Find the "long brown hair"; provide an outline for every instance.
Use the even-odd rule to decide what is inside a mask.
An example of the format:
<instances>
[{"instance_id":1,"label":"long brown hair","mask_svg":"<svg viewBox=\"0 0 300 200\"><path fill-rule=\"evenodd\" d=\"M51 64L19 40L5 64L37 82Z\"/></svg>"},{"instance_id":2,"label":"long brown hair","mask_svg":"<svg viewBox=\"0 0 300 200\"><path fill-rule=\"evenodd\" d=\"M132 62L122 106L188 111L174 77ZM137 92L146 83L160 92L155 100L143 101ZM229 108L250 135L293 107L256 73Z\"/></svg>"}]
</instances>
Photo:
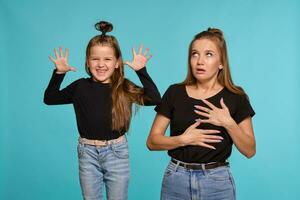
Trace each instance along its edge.
<instances>
[{"instance_id":1,"label":"long brown hair","mask_svg":"<svg viewBox=\"0 0 300 200\"><path fill-rule=\"evenodd\" d=\"M228 57L226 43L224 38L223 33L220 29L214 28L209 28L205 31L201 32L197 34L191 42L189 46L188 59L188 70L186 78L182 83L183 84L188 85L192 85L196 84L197 81L195 77L193 76L191 68L192 44L197 40L202 39L208 39L215 43L217 47L219 50L221 56L220 58L223 69L220 69L218 75L218 82L223 86L233 93L247 96L243 89L239 86L234 85L231 75L230 70Z\"/></svg>"},{"instance_id":2,"label":"long brown hair","mask_svg":"<svg viewBox=\"0 0 300 200\"><path fill-rule=\"evenodd\" d=\"M113 27L111 23L102 21L95 24L96 29L103 33L94 37L90 40L87 46L86 51L86 57L85 68L87 73L92 76L87 62L90 54L90 50L92 47L97 45L106 46L113 48L116 57L118 61L119 67L115 69L115 70L110 78L111 79L112 97L112 130L121 130L128 131L132 114L132 104L135 103L140 105L144 105L144 90L136 85L132 82L124 77L124 68L122 56L120 48L117 40L114 36L110 35L106 35L106 33L112 31Z\"/></svg>"}]
</instances>

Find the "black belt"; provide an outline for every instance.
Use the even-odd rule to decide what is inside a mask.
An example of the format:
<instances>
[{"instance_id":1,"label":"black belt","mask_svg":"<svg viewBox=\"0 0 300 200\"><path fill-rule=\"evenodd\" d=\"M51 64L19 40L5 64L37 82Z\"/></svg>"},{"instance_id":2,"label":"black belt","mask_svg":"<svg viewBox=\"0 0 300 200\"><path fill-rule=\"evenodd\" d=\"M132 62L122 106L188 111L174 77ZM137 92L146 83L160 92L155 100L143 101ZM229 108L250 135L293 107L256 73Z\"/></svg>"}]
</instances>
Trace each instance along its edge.
<instances>
[{"instance_id":1,"label":"black belt","mask_svg":"<svg viewBox=\"0 0 300 200\"><path fill-rule=\"evenodd\" d=\"M187 169L191 169L196 170L201 169L203 170L208 169L212 169L223 166L229 166L229 163L227 162L216 162L205 164L195 164L183 163L179 161L172 159L171 158L171 162Z\"/></svg>"}]
</instances>

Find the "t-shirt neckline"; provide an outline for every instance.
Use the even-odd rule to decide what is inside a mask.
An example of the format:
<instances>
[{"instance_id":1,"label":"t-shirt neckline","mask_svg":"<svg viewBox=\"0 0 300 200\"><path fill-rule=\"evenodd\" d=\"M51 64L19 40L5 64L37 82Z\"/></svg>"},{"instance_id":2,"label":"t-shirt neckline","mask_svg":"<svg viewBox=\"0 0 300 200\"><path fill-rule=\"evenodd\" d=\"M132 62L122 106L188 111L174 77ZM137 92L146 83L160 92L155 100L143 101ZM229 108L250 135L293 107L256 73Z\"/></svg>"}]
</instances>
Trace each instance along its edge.
<instances>
[{"instance_id":1,"label":"t-shirt neckline","mask_svg":"<svg viewBox=\"0 0 300 200\"><path fill-rule=\"evenodd\" d=\"M224 87L219 91L215 94L214 94L211 96L204 99L200 99L194 98L190 96L189 95L186 88L186 85L183 85L184 92L187 98L199 101L212 99L213 98L221 94L225 89L225 87Z\"/></svg>"}]
</instances>

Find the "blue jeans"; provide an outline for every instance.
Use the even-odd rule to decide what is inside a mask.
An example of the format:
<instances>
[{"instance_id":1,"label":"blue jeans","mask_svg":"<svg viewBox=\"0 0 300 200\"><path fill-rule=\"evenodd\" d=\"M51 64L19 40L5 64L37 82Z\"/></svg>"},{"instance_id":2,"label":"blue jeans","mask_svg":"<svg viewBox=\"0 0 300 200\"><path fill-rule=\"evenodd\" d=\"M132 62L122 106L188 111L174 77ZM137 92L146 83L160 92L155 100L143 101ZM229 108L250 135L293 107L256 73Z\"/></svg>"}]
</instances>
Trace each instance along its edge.
<instances>
[{"instance_id":1,"label":"blue jeans","mask_svg":"<svg viewBox=\"0 0 300 200\"><path fill-rule=\"evenodd\" d=\"M162 185L161 196L161 200L235 200L235 187L233 178L230 171L229 167L225 166L219 167L213 169L199 170L195 170L187 169L171 162L170 162L165 172Z\"/></svg>"},{"instance_id":2,"label":"blue jeans","mask_svg":"<svg viewBox=\"0 0 300 200\"><path fill-rule=\"evenodd\" d=\"M127 139L119 143L113 144L108 145L103 147L98 147L90 145L78 143L77 152L78 150L79 169L80 183L83 196L85 200L103 200L103 186L105 186L107 199L110 200L127 200L129 178L130 174L129 161L128 146Z\"/></svg>"}]
</instances>

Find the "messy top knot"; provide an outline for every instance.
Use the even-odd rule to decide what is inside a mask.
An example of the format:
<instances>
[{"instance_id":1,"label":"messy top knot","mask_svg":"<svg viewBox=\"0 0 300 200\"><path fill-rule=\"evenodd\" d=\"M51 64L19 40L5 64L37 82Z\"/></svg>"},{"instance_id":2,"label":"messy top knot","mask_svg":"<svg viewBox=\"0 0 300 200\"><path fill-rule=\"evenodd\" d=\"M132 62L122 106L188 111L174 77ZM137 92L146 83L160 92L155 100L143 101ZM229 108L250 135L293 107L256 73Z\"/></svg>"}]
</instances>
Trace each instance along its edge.
<instances>
[{"instance_id":1,"label":"messy top knot","mask_svg":"<svg viewBox=\"0 0 300 200\"><path fill-rule=\"evenodd\" d=\"M223 33L220 29L214 28L209 27L207 30L207 32L217 35L222 38L223 38Z\"/></svg>"},{"instance_id":2,"label":"messy top knot","mask_svg":"<svg viewBox=\"0 0 300 200\"><path fill-rule=\"evenodd\" d=\"M217 42L220 48L222 48L223 45L226 45L225 42L224 36L222 31L221 30L217 28L213 28L209 27L208 29L197 34L195 36L192 42L192 43L196 40L203 38L205 38L213 40Z\"/></svg>"},{"instance_id":3,"label":"messy top knot","mask_svg":"<svg viewBox=\"0 0 300 200\"><path fill-rule=\"evenodd\" d=\"M113 29L113 25L109 22L103 21L101 21L95 24L95 26L96 30L100 31L101 32L103 33L100 35L104 35L108 32L111 32Z\"/></svg>"}]
</instances>

